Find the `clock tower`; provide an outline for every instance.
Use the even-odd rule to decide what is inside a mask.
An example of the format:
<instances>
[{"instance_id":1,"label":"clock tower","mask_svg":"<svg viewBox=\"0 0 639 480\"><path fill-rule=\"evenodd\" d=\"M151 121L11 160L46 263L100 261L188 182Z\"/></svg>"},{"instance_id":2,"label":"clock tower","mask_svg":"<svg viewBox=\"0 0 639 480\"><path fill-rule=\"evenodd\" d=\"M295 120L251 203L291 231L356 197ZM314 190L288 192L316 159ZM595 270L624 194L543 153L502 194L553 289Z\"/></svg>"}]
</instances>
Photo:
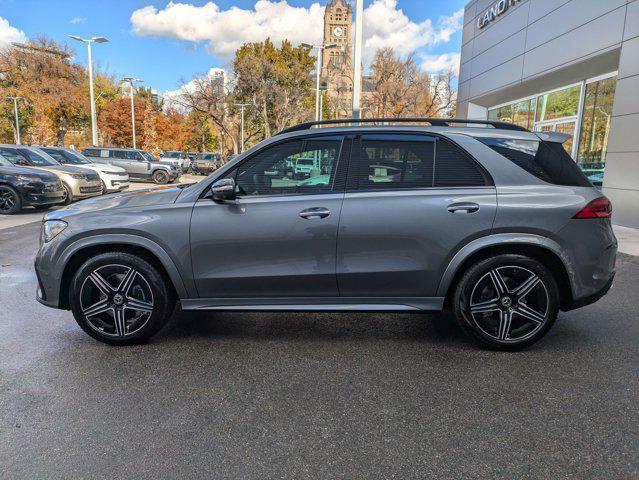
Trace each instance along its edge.
<instances>
[{"instance_id":1,"label":"clock tower","mask_svg":"<svg viewBox=\"0 0 639 480\"><path fill-rule=\"evenodd\" d=\"M351 41L352 11L352 5L346 0L331 0L326 6L324 18L324 31L323 40L324 44L337 44L338 46L331 48L324 49L323 51L321 76L327 80L329 76L329 70L341 68L345 64L349 49L352 48Z\"/></svg>"}]
</instances>

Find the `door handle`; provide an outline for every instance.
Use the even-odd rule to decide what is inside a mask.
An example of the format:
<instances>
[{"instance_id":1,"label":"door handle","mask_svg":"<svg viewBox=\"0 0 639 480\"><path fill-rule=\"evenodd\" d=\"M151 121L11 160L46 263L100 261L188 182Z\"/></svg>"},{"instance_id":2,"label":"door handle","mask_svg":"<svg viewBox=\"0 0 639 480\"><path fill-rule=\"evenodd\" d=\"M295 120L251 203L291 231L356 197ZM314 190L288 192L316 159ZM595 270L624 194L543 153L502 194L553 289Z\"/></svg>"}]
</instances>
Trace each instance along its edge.
<instances>
[{"instance_id":1,"label":"door handle","mask_svg":"<svg viewBox=\"0 0 639 480\"><path fill-rule=\"evenodd\" d=\"M319 219L327 217L330 215L330 211L326 208L322 207L315 207L309 208L301 211L299 214L300 217L306 219Z\"/></svg>"},{"instance_id":2,"label":"door handle","mask_svg":"<svg viewBox=\"0 0 639 480\"><path fill-rule=\"evenodd\" d=\"M448 206L447 210L452 213L462 212L469 213L473 213L478 212L480 208L478 204L469 202L470 203L455 203Z\"/></svg>"}]
</instances>

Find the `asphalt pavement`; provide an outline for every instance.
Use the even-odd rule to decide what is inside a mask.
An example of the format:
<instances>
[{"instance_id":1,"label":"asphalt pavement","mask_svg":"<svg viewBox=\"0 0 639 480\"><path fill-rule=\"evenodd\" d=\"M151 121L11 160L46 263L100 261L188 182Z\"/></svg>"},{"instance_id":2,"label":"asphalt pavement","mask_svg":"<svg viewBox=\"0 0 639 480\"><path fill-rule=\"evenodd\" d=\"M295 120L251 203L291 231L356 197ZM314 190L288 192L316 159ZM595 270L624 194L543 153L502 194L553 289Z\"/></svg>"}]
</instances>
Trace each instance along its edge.
<instances>
[{"instance_id":1,"label":"asphalt pavement","mask_svg":"<svg viewBox=\"0 0 639 480\"><path fill-rule=\"evenodd\" d=\"M639 478L639 257L619 256L617 281L609 294L595 305L561 315L556 325L542 341L524 352L504 353L479 349L457 330L449 316L417 314L176 313L167 327L148 345L123 348L108 347L91 339L78 328L69 312L49 309L35 302L36 278L31 264L38 246L38 223L0 230L0 479L167 478L251 479L502 478L599 478L622 479Z\"/></svg>"}]
</instances>

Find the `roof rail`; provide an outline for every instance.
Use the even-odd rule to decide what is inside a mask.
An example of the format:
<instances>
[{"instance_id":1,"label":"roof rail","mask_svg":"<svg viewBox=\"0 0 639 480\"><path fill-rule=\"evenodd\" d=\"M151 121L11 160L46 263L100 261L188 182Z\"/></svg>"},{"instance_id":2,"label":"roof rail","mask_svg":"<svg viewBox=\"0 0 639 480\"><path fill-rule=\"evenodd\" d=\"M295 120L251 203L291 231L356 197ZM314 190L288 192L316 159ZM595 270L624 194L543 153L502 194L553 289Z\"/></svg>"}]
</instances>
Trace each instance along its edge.
<instances>
[{"instance_id":1,"label":"roof rail","mask_svg":"<svg viewBox=\"0 0 639 480\"><path fill-rule=\"evenodd\" d=\"M302 123L285 129L279 132L278 135L297 131L307 130L315 126L326 125L332 125L348 123L395 123L430 123L431 126L441 126L446 127L456 123L484 125L489 125L497 129L503 130L528 131L528 129L511 123L497 121L468 119L446 118L362 118L360 119L350 118L348 119L335 119Z\"/></svg>"}]
</instances>

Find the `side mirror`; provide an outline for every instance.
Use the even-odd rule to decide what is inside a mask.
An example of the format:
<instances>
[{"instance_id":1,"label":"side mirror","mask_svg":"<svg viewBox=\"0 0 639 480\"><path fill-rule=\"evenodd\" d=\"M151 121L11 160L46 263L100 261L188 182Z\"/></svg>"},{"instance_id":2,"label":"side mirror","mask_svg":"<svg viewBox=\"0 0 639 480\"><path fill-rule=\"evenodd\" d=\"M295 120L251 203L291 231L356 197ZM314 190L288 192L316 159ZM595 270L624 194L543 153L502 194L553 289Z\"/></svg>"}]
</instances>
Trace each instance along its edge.
<instances>
[{"instance_id":1,"label":"side mirror","mask_svg":"<svg viewBox=\"0 0 639 480\"><path fill-rule=\"evenodd\" d=\"M236 197L236 189L235 182L233 178L225 178L216 181L211 185L210 190L210 194L214 201L219 201L234 200Z\"/></svg>"}]
</instances>

